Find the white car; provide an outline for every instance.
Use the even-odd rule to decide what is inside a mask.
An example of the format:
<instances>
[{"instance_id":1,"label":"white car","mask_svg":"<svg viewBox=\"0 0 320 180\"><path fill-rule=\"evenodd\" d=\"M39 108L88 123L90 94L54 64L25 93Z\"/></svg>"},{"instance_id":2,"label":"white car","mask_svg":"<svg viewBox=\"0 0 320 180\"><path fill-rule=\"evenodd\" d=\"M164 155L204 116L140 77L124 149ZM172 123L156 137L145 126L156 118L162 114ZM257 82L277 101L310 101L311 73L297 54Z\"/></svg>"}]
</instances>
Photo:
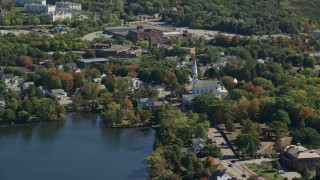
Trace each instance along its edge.
<instances>
[{"instance_id":1,"label":"white car","mask_svg":"<svg viewBox=\"0 0 320 180\"><path fill-rule=\"evenodd\" d=\"M285 174L285 172L286 171L282 170L277 171L280 173L278 174Z\"/></svg>"}]
</instances>

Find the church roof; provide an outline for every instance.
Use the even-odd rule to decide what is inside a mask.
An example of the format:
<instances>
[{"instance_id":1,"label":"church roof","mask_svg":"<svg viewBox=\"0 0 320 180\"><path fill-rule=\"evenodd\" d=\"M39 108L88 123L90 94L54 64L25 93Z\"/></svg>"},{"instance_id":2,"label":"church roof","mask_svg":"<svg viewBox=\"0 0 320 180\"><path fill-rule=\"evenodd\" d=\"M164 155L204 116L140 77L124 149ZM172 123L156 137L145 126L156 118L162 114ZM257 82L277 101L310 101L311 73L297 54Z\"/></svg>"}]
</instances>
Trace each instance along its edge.
<instances>
[{"instance_id":1,"label":"church roof","mask_svg":"<svg viewBox=\"0 0 320 180\"><path fill-rule=\"evenodd\" d=\"M196 75L198 74L197 68L197 64L196 61L194 61L193 74Z\"/></svg>"},{"instance_id":2,"label":"church roof","mask_svg":"<svg viewBox=\"0 0 320 180\"><path fill-rule=\"evenodd\" d=\"M194 85L195 88L215 88L215 89L219 87L220 85L219 86L219 81L215 80L200 80L194 83Z\"/></svg>"}]
</instances>

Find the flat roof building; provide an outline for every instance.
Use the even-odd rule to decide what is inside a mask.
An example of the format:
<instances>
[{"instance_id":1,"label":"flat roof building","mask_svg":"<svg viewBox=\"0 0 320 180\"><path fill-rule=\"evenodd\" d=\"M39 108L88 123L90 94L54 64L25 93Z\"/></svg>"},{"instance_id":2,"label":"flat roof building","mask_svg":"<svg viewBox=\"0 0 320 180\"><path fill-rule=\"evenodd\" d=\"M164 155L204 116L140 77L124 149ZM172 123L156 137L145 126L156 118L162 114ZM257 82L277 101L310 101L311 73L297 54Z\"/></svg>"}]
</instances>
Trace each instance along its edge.
<instances>
[{"instance_id":1,"label":"flat roof building","mask_svg":"<svg viewBox=\"0 0 320 180\"><path fill-rule=\"evenodd\" d=\"M154 29L144 29L143 26L137 26L137 29L135 30L130 30L127 36L130 40L134 41L145 40L147 38L163 38L163 31L158 30Z\"/></svg>"},{"instance_id":2,"label":"flat roof building","mask_svg":"<svg viewBox=\"0 0 320 180\"><path fill-rule=\"evenodd\" d=\"M89 68L94 65L97 64L104 64L108 62L108 59L102 58L94 58L90 59L78 59L77 62L77 66L81 68Z\"/></svg>"},{"instance_id":3,"label":"flat roof building","mask_svg":"<svg viewBox=\"0 0 320 180\"><path fill-rule=\"evenodd\" d=\"M37 4L25 4L24 7L25 12L30 13L51 13L55 12L55 6L51 5Z\"/></svg>"},{"instance_id":4,"label":"flat roof building","mask_svg":"<svg viewBox=\"0 0 320 180\"><path fill-rule=\"evenodd\" d=\"M70 12L50 12L52 13L48 13L49 19L54 22L55 21L59 20L62 21L68 18L71 19L72 17L72 13Z\"/></svg>"},{"instance_id":5,"label":"flat roof building","mask_svg":"<svg viewBox=\"0 0 320 180\"><path fill-rule=\"evenodd\" d=\"M57 11L69 12L76 11L81 11L82 9L82 7L80 3L66 2L56 2L56 7Z\"/></svg>"}]
</instances>

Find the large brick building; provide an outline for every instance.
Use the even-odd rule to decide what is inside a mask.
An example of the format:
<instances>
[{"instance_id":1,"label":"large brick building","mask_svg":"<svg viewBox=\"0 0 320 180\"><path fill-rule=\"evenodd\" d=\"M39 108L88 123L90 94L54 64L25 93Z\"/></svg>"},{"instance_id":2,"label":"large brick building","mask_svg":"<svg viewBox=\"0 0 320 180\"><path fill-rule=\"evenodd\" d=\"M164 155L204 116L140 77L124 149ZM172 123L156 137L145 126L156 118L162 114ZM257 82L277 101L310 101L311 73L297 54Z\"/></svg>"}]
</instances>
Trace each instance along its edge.
<instances>
[{"instance_id":1,"label":"large brick building","mask_svg":"<svg viewBox=\"0 0 320 180\"><path fill-rule=\"evenodd\" d=\"M144 29L143 26L137 26L137 29L135 30L129 30L127 37L131 40L134 41L145 40L147 38L162 38L163 36L163 31L158 30L154 29Z\"/></svg>"},{"instance_id":2,"label":"large brick building","mask_svg":"<svg viewBox=\"0 0 320 180\"><path fill-rule=\"evenodd\" d=\"M298 143L297 145L291 145L286 147L284 151L281 152L280 157L281 163L285 166L296 171L300 171L306 166L310 169L314 170L315 169L315 165L316 163L320 163L320 157L319 152L320 154L320 149L314 150L309 150Z\"/></svg>"}]
</instances>

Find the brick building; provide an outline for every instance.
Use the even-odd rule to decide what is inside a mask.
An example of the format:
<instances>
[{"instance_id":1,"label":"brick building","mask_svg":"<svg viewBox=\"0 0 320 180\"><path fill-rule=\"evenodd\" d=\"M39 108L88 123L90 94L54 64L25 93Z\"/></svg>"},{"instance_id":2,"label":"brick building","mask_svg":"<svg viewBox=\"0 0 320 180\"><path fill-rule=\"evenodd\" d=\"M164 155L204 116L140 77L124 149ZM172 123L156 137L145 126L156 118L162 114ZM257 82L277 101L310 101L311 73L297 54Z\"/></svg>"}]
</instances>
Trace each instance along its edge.
<instances>
[{"instance_id":1,"label":"brick building","mask_svg":"<svg viewBox=\"0 0 320 180\"><path fill-rule=\"evenodd\" d=\"M319 152L320 154L320 149L314 150L309 150L298 143L297 145L291 145L286 147L284 151L281 152L280 157L281 163L285 166L296 171L301 171L306 165L309 169L313 170L315 169L315 165L316 163L320 163L320 157Z\"/></svg>"},{"instance_id":2,"label":"brick building","mask_svg":"<svg viewBox=\"0 0 320 180\"><path fill-rule=\"evenodd\" d=\"M131 40L134 41L145 40L147 38L162 38L163 36L163 31L158 30L154 29L144 29L143 26L137 26L137 29L135 30L129 30L127 37Z\"/></svg>"}]
</instances>

